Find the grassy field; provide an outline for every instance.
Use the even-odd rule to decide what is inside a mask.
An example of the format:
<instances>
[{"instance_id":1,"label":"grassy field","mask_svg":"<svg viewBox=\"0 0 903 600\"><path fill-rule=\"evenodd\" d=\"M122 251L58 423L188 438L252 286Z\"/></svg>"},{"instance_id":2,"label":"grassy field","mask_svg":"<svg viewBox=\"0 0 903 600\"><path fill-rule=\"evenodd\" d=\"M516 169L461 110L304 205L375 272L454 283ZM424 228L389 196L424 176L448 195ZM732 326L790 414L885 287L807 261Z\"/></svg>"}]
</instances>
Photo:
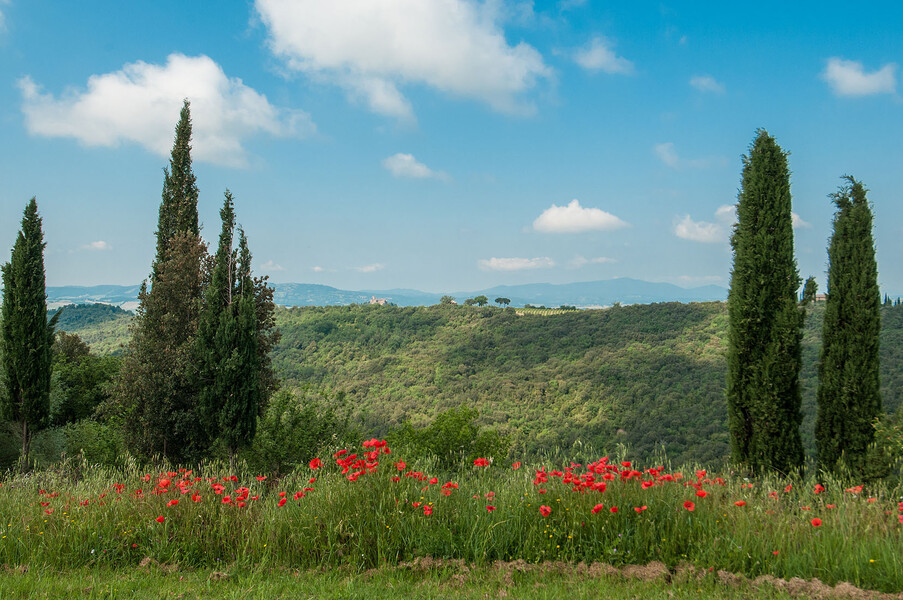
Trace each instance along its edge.
<instances>
[{"instance_id":1,"label":"grassy field","mask_svg":"<svg viewBox=\"0 0 903 600\"><path fill-rule=\"evenodd\" d=\"M459 565L440 565L425 569L418 566L387 568L363 572L340 569L324 571L243 571L183 570L151 565L123 570L82 568L69 571L36 570L0 572L0 595L5 599L27 599L77 597L92 599L107 598L199 598L234 599L257 598L366 599L379 598L404 600L441 598L466 599L504 598L559 599L605 598L609 600L648 599L726 600L731 599L780 599L796 597L815 597L832 590L815 582L747 581L724 574L685 571L669 576L638 572L606 573L600 570L561 566L525 572L509 565L476 569ZM856 598L870 597L859 591Z\"/></svg>"},{"instance_id":2,"label":"grassy field","mask_svg":"<svg viewBox=\"0 0 903 600\"><path fill-rule=\"evenodd\" d=\"M355 572L392 567L419 559L456 560L486 568L497 561L548 564L604 563L618 568L657 562L672 570L685 563L706 571L724 571L750 577L817 578L830 585L846 581L863 588L897 593L903 590L903 490L879 485L869 488L830 479L764 479L752 481L731 475L639 465L602 459L586 465L466 464L453 473L439 473L431 463L412 465L374 441L362 448L341 450L280 481L251 473L241 465L209 464L196 469L149 469L133 464L122 469L101 468L71 461L53 470L4 477L0 485L0 562L8 568L55 572L75 568L132 570L146 559L186 569L249 572L264 570L350 569Z\"/></svg>"}]
</instances>

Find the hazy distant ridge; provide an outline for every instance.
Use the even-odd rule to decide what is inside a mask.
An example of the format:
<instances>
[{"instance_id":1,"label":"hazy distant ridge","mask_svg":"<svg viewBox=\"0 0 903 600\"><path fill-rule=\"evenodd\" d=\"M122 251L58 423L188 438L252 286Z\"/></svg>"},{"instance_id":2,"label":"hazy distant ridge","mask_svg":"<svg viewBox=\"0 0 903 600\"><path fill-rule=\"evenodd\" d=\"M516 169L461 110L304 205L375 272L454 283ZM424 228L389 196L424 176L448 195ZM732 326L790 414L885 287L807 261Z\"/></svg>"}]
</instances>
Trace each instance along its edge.
<instances>
[{"instance_id":1,"label":"hazy distant ridge","mask_svg":"<svg viewBox=\"0 0 903 600\"><path fill-rule=\"evenodd\" d=\"M687 302L726 300L728 289L714 285L692 288L683 288L669 283L651 282L627 278L565 284L541 283L494 287L478 291L448 293L459 302L483 294L492 302L499 297L509 298L513 307L528 304L550 306L571 305L580 307L595 306L608 306L618 302L625 304L643 304L674 301ZM294 283L275 283L274 288L274 302L284 306L319 306L368 303L373 297L382 298L400 306L423 306L437 304L444 294L405 289L349 291L318 284ZM100 285L87 287L81 286L47 287L48 302L53 305L101 302L130 308L137 299L139 286Z\"/></svg>"}]
</instances>

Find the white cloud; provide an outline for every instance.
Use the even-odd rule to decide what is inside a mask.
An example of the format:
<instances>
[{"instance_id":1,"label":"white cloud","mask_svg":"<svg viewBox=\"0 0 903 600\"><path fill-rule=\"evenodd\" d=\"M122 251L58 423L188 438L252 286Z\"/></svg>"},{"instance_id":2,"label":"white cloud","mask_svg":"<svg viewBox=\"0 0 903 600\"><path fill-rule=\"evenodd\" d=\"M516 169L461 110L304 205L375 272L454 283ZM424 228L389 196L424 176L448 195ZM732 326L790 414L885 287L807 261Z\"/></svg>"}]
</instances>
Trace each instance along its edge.
<instances>
[{"instance_id":1,"label":"white cloud","mask_svg":"<svg viewBox=\"0 0 903 600\"><path fill-rule=\"evenodd\" d=\"M676 217L674 222L673 231L676 236L683 239L705 243L717 243L727 241L730 229L736 218L736 210L734 205L722 205L715 211L715 222L695 221L688 215L681 217Z\"/></svg>"},{"instance_id":2,"label":"white cloud","mask_svg":"<svg viewBox=\"0 0 903 600\"><path fill-rule=\"evenodd\" d=\"M507 43L501 24L507 14L496 1L480 3L465 0L256 0L255 6L268 31L268 42L273 53L284 60L289 69L342 86L365 101L372 111L402 120L413 120L413 109L399 87L406 84L422 84L451 95L483 101L499 112L528 114L534 108L520 97L552 73L537 50L522 41L513 47Z\"/></svg>"},{"instance_id":3,"label":"white cloud","mask_svg":"<svg viewBox=\"0 0 903 600\"><path fill-rule=\"evenodd\" d=\"M511 271L550 268L555 266L555 262L549 257L525 258L500 258L495 257L487 259L482 259L477 262L480 269L490 271Z\"/></svg>"},{"instance_id":4,"label":"white cloud","mask_svg":"<svg viewBox=\"0 0 903 600\"><path fill-rule=\"evenodd\" d=\"M381 263L374 263L372 264L359 267L355 267L354 271L355 270L362 273L370 273L380 271L384 269L385 265Z\"/></svg>"},{"instance_id":5,"label":"white cloud","mask_svg":"<svg viewBox=\"0 0 903 600\"><path fill-rule=\"evenodd\" d=\"M716 157L689 159L685 159L679 156L674 147L674 142L658 143L653 148L654 154L667 166L675 169L688 168L706 168L714 166L721 166L725 165L727 161L722 157Z\"/></svg>"},{"instance_id":6,"label":"white cloud","mask_svg":"<svg viewBox=\"0 0 903 600\"><path fill-rule=\"evenodd\" d=\"M302 137L313 133L315 128L306 112L273 107L265 96L244 85L240 79L227 77L221 67L208 56L190 57L172 53L164 66L140 62L126 64L120 71L90 76L85 90L68 89L58 98L46 93L27 75L18 82L23 101L22 108L29 133L49 137L72 137L87 146L113 147L125 142L136 143L161 156L167 156L171 150L175 124L184 98L191 100L193 129L192 155L195 160L230 166L243 166L248 158L242 142L250 136L261 133L279 137Z\"/></svg>"},{"instance_id":7,"label":"white cloud","mask_svg":"<svg viewBox=\"0 0 903 600\"><path fill-rule=\"evenodd\" d=\"M261 265L260 269L265 272L276 272L285 271L285 268L271 260L269 260Z\"/></svg>"},{"instance_id":8,"label":"white cloud","mask_svg":"<svg viewBox=\"0 0 903 600\"><path fill-rule=\"evenodd\" d=\"M84 251L110 251L113 249L112 245L105 241L99 240L80 246L77 250Z\"/></svg>"},{"instance_id":9,"label":"white cloud","mask_svg":"<svg viewBox=\"0 0 903 600\"><path fill-rule=\"evenodd\" d=\"M811 223L805 221L796 213L791 213L792 221L792 229L806 228L810 228L812 227Z\"/></svg>"},{"instance_id":10,"label":"white cloud","mask_svg":"<svg viewBox=\"0 0 903 600\"><path fill-rule=\"evenodd\" d=\"M608 257L601 257L587 258L581 255L575 255L574 258L569 261L569 268L580 268L588 264L606 264L617 263L616 259Z\"/></svg>"},{"instance_id":11,"label":"white cloud","mask_svg":"<svg viewBox=\"0 0 903 600\"><path fill-rule=\"evenodd\" d=\"M596 230L605 231L612 230L628 226L628 224L616 216L612 214L597 208L587 208L581 207L578 199L574 199L566 206L558 206L554 204L543 212L533 223L534 230L547 233L576 233Z\"/></svg>"},{"instance_id":12,"label":"white cloud","mask_svg":"<svg viewBox=\"0 0 903 600\"><path fill-rule=\"evenodd\" d=\"M411 178L420 179L435 178L444 180L448 180L449 176L445 173L432 170L424 164L419 162L410 154L398 153L383 160L382 164L394 177L401 178Z\"/></svg>"},{"instance_id":13,"label":"white cloud","mask_svg":"<svg viewBox=\"0 0 903 600\"><path fill-rule=\"evenodd\" d=\"M616 55L612 49L609 41L604 36L595 36L588 45L575 53L574 60L582 67L591 71L601 71L611 74L631 74L635 68L632 62Z\"/></svg>"},{"instance_id":14,"label":"white cloud","mask_svg":"<svg viewBox=\"0 0 903 600\"><path fill-rule=\"evenodd\" d=\"M655 145L654 148L655 153L662 162L666 165L673 168L677 168L679 164L679 157L674 149L674 145L671 141L666 143L660 143Z\"/></svg>"},{"instance_id":15,"label":"white cloud","mask_svg":"<svg viewBox=\"0 0 903 600\"><path fill-rule=\"evenodd\" d=\"M311 269L316 273L320 273L325 271L325 269L321 266L315 266Z\"/></svg>"},{"instance_id":16,"label":"white cloud","mask_svg":"<svg viewBox=\"0 0 903 600\"><path fill-rule=\"evenodd\" d=\"M723 84L719 82L709 75L699 75L691 77L689 84L700 92L710 92L720 94L725 93L725 88Z\"/></svg>"},{"instance_id":17,"label":"white cloud","mask_svg":"<svg viewBox=\"0 0 903 600\"><path fill-rule=\"evenodd\" d=\"M826 68L821 77L828 83L835 95L842 96L861 96L885 93L894 94L896 86L896 64L888 63L878 70L867 74L861 62L834 57L828 59Z\"/></svg>"}]
</instances>

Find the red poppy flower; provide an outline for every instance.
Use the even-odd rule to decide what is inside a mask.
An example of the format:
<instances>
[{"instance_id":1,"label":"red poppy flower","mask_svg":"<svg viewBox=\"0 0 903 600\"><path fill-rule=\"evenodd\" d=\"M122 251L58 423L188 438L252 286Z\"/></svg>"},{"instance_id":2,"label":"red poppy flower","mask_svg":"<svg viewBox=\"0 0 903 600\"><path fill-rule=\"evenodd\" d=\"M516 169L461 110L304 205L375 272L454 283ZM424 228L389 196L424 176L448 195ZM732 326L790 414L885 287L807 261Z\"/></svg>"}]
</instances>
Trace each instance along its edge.
<instances>
[{"instance_id":1,"label":"red poppy flower","mask_svg":"<svg viewBox=\"0 0 903 600\"><path fill-rule=\"evenodd\" d=\"M792 484L788 484L785 488L784 491L785 493L789 493L792 489Z\"/></svg>"},{"instance_id":2,"label":"red poppy flower","mask_svg":"<svg viewBox=\"0 0 903 600\"><path fill-rule=\"evenodd\" d=\"M428 505L427 506L423 506L423 513L426 517L427 516L431 515L433 511L433 507Z\"/></svg>"},{"instance_id":3,"label":"red poppy flower","mask_svg":"<svg viewBox=\"0 0 903 600\"><path fill-rule=\"evenodd\" d=\"M734 502L735 506L741 507L746 505L746 502L742 500Z\"/></svg>"},{"instance_id":4,"label":"red poppy flower","mask_svg":"<svg viewBox=\"0 0 903 600\"><path fill-rule=\"evenodd\" d=\"M478 458L473 461L474 466L487 466L489 465L489 461L485 458Z\"/></svg>"},{"instance_id":5,"label":"red poppy flower","mask_svg":"<svg viewBox=\"0 0 903 600\"><path fill-rule=\"evenodd\" d=\"M171 481L168 479L163 479L159 480L158 487L163 488L168 488L170 485Z\"/></svg>"},{"instance_id":6,"label":"red poppy flower","mask_svg":"<svg viewBox=\"0 0 903 600\"><path fill-rule=\"evenodd\" d=\"M812 518L811 523L814 527L818 527L822 525L822 520L819 518Z\"/></svg>"},{"instance_id":7,"label":"red poppy flower","mask_svg":"<svg viewBox=\"0 0 903 600\"><path fill-rule=\"evenodd\" d=\"M487 512L491 512L490 513L495 510L496 510L496 507L491 505L487 505L486 508Z\"/></svg>"},{"instance_id":8,"label":"red poppy flower","mask_svg":"<svg viewBox=\"0 0 903 600\"><path fill-rule=\"evenodd\" d=\"M647 506L643 505L645 506L638 507L634 507L634 509L638 514L641 513L647 509Z\"/></svg>"},{"instance_id":9,"label":"red poppy flower","mask_svg":"<svg viewBox=\"0 0 903 600\"><path fill-rule=\"evenodd\" d=\"M46 508L44 512L49 515L53 513L55 509L51 508L48 508L47 510Z\"/></svg>"},{"instance_id":10,"label":"red poppy flower","mask_svg":"<svg viewBox=\"0 0 903 600\"><path fill-rule=\"evenodd\" d=\"M173 499L168 502L167 503L166 507L171 507L177 505L179 501L178 499Z\"/></svg>"},{"instance_id":11,"label":"red poppy flower","mask_svg":"<svg viewBox=\"0 0 903 600\"><path fill-rule=\"evenodd\" d=\"M423 504L420 502L412 502L412 506L416 508L420 507Z\"/></svg>"},{"instance_id":12,"label":"red poppy flower","mask_svg":"<svg viewBox=\"0 0 903 600\"><path fill-rule=\"evenodd\" d=\"M162 516L158 516L155 520L159 523L163 523L165 521L165 517L161 515Z\"/></svg>"},{"instance_id":13,"label":"red poppy flower","mask_svg":"<svg viewBox=\"0 0 903 600\"><path fill-rule=\"evenodd\" d=\"M318 458L313 458L309 463L309 467L314 470L319 468L323 465L322 464L321 460Z\"/></svg>"},{"instance_id":14,"label":"red poppy flower","mask_svg":"<svg viewBox=\"0 0 903 600\"><path fill-rule=\"evenodd\" d=\"M544 517L548 517L551 513L551 507L543 505L541 505L539 510L540 514Z\"/></svg>"},{"instance_id":15,"label":"red poppy flower","mask_svg":"<svg viewBox=\"0 0 903 600\"><path fill-rule=\"evenodd\" d=\"M513 470L517 470L520 468L521 464L521 462L516 462L512 464L512 468Z\"/></svg>"},{"instance_id":16,"label":"red poppy flower","mask_svg":"<svg viewBox=\"0 0 903 600\"><path fill-rule=\"evenodd\" d=\"M266 480L267 478L267 476L255 476L256 480L261 482Z\"/></svg>"},{"instance_id":17,"label":"red poppy flower","mask_svg":"<svg viewBox=\"0 0 903 600\"><path fill-rule=\"evenodd\" d=\"M198 494L196 493L192 495L191 499L195 502L201 502L202 497Z\"/></svg>"},{"instance_id":18,"label":"red poppy flower","mask_svg":"<svg viewBox=\"0 0 903 600\"><path fill-rule=\"evenodd\" d=\"M602 503L595 505L593 509L591 510L592 514L596 514L604 509L604 507Z\"/></svg>"},{"instance_id":19,"label":"red poppy flower","mask_svg":"<svg viewBox=\"0 0 903 600\"><path fill-rule=\"evenodd\" d=\"M621 464L622 467L627 468L631 467L632 463L629 461L625 461L621 462Z\"/></svg>"},{"instance_id":20,"label":"red poppy flower","mask_svg":"<svg viewBox=\"0 0 903 600\"><path fill-rule=\"evenodd\" d=\"M694 511L695 509L695 504L691 501L685 501L683 504L684 508L689 511Z\"/></svg>"},{"instance_id":21,"label":"red poppy flower","mask_svg":"<svg viewBox=\"0 0 903 600\"><path fill-rule=\"evenodd\" d=\"M819 494L823 492L825 488L820 484L816 484L814 487L813 491L815 494Z\"/></svg>"},{"instance_id":22,"label":"red poppy flower","mask_svg":"<svg viewBox=\"0 0 903 600\"><path fill-rule=\"evenodd\" d=\"M832 509L836 508L836 505L832 504L827 504L826 507L828 509Z\"/></svg>"},{"instance_id":23,"label":"red poppy flower","mask_svg":"<svg viewBox=\"0 0 903 600\"><path fill-rule=\"evenodd\" d=\"M285 505L286 504L287 500L284 496L283 499L282 497L278 503L278 506L281 507Z\"/></svg>"},{"instance_id":24,"label":"red poppy flower","mask_svg":"<svg viewBox=\"0 0 903 600\"><path fill-rule=\"evenodd\" d=\"M238 502L238 507L241 508L245 506L246 504L246 503L242 501L243 502Z\"/></svg>"},{"instance_id":25,"label":"red poppy flower","mask_svg":"<svg viewBox=\"0 0 903 600\"><path fill-rule=\"evenodd\" d=\"M394 464L394 465L398 471L402 471L406 468L407 464L403 461L399 461Z\"/></svg>"},{"instance_id":26,"label":"red poppy flower","mask_svg":"<svg viewBox=\"0 0 903 600\"><path fill-rule=\"evenodd\" d=\"M434 477L430 479L429 482L430 485L439 483L438 482L438 478Z\"/></svg>"},{"instance_id":27,"label":"red poppy flower","mask_svg":"<svg viewBox=\"0 0 903 600\"><path fill-rule=\"evenodd\" d=\"M704 490L701 489L696 491L695 495L702 498L706 497L708 494L709 493Z\"/></svg>"},{"instance_id":28,"label":"red poppy flower","mask_svg":"<svg viewBox=\"0 0 903 600\"><path fill-rule=\"evenodd\" d=\"M779 553L779 551L773 551L773 555L778 555Z\"/></svg>"},{"instance_id":29,"label":"red poppy flower","mask_svg":"<svg viewBox=\"0 0 903 600\"><path fill-rule=\"evenodd\" d=\"M706 477L707 471L705 470L696 470L696 475L698 479L702 479Z\"/></svg>"},{"instance_id":30,"label":"red poppy flower","mask_svg":"<svg viewBox=\"0 0 903 600\"><path fill-rule=\"evenodd\" d=\"M610 512L613 513L617 513L618 511L618 507L614 506L610 508Z\"/></svg>"}]
</instances>

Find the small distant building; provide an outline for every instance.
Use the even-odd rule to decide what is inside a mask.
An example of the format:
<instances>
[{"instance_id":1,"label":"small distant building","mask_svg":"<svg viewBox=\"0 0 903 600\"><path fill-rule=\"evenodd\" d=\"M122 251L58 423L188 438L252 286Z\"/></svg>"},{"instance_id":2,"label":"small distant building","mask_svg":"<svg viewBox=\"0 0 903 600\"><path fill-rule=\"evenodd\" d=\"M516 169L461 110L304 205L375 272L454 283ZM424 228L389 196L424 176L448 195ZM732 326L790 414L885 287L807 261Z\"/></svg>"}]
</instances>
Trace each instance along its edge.
<instances>
[{"instance_id":1,"label":"small distant building","mask_svg":"<svg viewBox=\"0 0 903 600\"><path fill-rule=\"evenodd\" d=\"M827 297L826 294L816 294L815 298L814 299L815 302L826 301Z\"/></svg>"},{"instance_id":2,"label":"small distant building","mask_svg":"<svg viewBox=\"0 0 903 600\"><path fill-rule=\"evenodd\" d=\"M369 300L369 304L374 305L374 304L382 306L387 304L388 303L388 299L384 298L377 298L374 296L372 296L370 302Z\"/></svg>"}]
</instances>

